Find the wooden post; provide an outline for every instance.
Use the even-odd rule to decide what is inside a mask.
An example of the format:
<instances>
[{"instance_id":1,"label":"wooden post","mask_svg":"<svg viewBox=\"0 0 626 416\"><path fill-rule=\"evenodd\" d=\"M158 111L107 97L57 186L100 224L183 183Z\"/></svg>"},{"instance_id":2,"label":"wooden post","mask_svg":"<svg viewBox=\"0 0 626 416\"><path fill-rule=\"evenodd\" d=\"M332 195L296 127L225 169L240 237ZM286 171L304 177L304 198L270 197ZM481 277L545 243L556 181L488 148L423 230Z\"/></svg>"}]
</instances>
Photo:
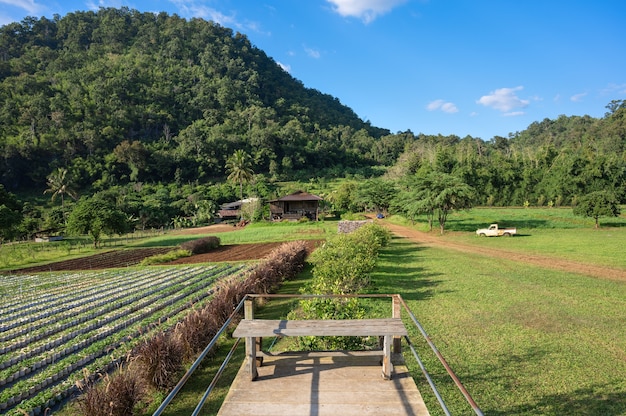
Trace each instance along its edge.
<instances>
[{"instance_id":1,"label":"wooden post","mask_svg":"<svg viewBox=\"0 0 626 416\"><path fill-rule=\"evenodd\" d=\"M251 380L255 380L258 376L257 367L256 369L257 364L256 353L258 345L257 337L245 337L245 343L248 369ZM254 319L254 299L248 299L244 301L244 319L250 320Z\"/></svg>"},{"instance_id":2,"label":"wooden post","mask_svg":"<svg viewBox=\"0 0 626 416\"><path fill-rule=\"evenodd\" d=\"M385 335L383 342L383 350L382 373L382 377L386 380L390 380L391 378L392 367L390 350L391 346L391 336Z\"/></svg>"},{"instance_id":3,"label":"wooden post","mask_svg":"<svg viewBox=\"0 0 626 416\"><path fill-rule=\"evenodd\" d=\"M393 295L392 300L393 300L392 305L392 318L396 318L401 319L401 305L400 300L398 295ZM393 336L393 353L402 353L401 344L401 336Z\"/></svg>"}]
</instances>

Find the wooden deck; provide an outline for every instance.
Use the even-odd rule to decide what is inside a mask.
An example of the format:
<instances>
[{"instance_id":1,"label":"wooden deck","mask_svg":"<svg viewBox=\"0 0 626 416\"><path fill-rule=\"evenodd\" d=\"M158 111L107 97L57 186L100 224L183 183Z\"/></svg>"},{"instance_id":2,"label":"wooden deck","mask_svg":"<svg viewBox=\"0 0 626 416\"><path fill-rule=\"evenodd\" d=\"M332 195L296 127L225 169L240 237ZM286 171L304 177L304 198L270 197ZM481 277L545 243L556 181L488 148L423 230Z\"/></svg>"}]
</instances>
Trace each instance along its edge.
<instances>
[{"instance_id":1,"label":"wooden deck","mask_svg":"<svg viewBox=\"0 0 626 416\"><path fill-rule=\"evenodd\" d=\"M292 352L264 356L263 366L258 368L258 380L251 381L244 361L218 414L224 416L256 415L290 416L303 415L313 416L336 415L346 416L357 415L361 416L374 415L411 415L416 416L429 415L422 398L405 366L401 362L401 357L393 357L394 371L391 380L384 380L381 376L381 351L364 352L344 351L335 352Z\"/></svg>"}]
</instances>

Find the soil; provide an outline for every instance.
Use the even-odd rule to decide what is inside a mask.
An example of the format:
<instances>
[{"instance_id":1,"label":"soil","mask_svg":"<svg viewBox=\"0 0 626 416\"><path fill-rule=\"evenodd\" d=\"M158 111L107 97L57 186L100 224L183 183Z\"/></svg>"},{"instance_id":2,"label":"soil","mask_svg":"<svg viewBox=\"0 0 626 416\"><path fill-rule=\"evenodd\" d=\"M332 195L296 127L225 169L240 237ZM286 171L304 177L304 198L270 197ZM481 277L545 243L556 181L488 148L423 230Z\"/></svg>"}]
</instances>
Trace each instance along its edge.
<instances>
[{"instance_id":1,"label":"soil","mask_svg":"<svg viewBox=\"0 0 626 416\"><path fill-rule=\"evenodd\" d=\"M446 248L468 253L500 259L517 261L522 263L534 265L549 269L553 269L572 273L576 273L598 278L626 281L626 270L587 264L555 258L509 251L491 248L485 248L449 241L437 235L415 230L402 226L385 223L382 223L388 228L397 236L403 237L422 245ZM498 237L501 238L516 238L514 237Z\"/></svg>"},{"instance_id":2,"label":"soil","mask_svg":"<svg viewBox=\"0 0 626 416\"><path fill-rule=\"evenodd\" d=\"M626 281L626 270L587 264L538 255L526 254L491 248L486 248L449 241L437 235L383 222L380 222L387 227L397 236L404 237L418 244L449 249L498 259L511 260L526 264L530 264L546 268L581 274L598 278ZM26 268L12 271L12 273L31 273L51 271L90 270L118 267L125 267L137 264L146 257L171 251L171 247L161 247L111 251L87 257L53 263L47 265ZM274 249L283 243L280 242L267 243L227 245L221 246L212 252L179 259L166 264L185 264L213 262L258 260L265 257ZM176 231L175 234L188 235L214 233L237 230L237 227L230 225L210 225L212 226ZM320 244L322 240L307 240L309 252Z\"/></svg>"},{"instance_id":3,"label":"soil","mask_svg":"<svg viewBox=\"0 0 626 416\"><path fill-rule=\"evenodd\" d=\"M56 262L40 266L35 266L11 271L8 273L34 273L56 271L67 271L94 270L110 268L127 267L140 263L144 258L171 251L173 247L159 247L157 248L146 248L115 250L75 259ZM171 265L190 264L212 262L224 262L257 260L265 257L284 242L272 242L270 243L224 245L208 253L195 255L170 262L164 264ZM175 231L171 234L180 235L211 234L242 229L231 225L219 224L209 226ZM306 240L308 252L312 251L324 240Z\"/></svg>"}]
</instances>

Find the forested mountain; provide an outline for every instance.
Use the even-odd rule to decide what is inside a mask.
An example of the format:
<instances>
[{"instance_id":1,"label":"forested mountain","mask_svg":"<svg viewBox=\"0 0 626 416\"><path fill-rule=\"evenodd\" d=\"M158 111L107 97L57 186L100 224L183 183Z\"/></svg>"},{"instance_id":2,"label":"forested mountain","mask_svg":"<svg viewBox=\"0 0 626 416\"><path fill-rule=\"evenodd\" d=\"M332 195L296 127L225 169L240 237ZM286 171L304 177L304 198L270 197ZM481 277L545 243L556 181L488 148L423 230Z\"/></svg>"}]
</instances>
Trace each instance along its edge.
<instances>
[{"instance_id":1,"label":"forested mountain","mask_svg":"<svg viewBox=\"0 0 626 416\"><path fill-rule=\"evenodd\" d=\"M372 127L337 99L305 86L286 72L241 34L202 19L185 20L175 15L143 13L134 10L108 8L93 12L75 12L52 20L29 18L0 28L0 115L1 183L11 190L44 186L48 175L57 167L67 167L76 186L102 188L131 181L186 183L224 175L225 159L237 149L243 149L253 156L255 171L277 176L290 175L301 170L318 170L341 166L365 166L377 162L369 152L375 141L388 131Z\"/></svg>"},{"instance_id":2,"label":"forested mountain","mask_svg":"<svg viewBox=\"0 0 626 416\"><path fill-rule=\"evenodd\" d=\"M273 180L345 177L348 172L366 178L375 166L388 167L386 192L408 177L421 180L436 172L454 175L476 190L475 205L573 205L583 195L599 190L612 191L622 203L626 203L626 100L610 101L605 117L565 116L533 123L525 130L505 137L482 138L415 134L410 131L392 133L362 120L335 97L305 87L239 33L202 19L185 20L175 15L143 13L134 10L106 8L95 12L78 12L52 18L32 18L0 27L0 228L8 238L63 224L73 203L63 195L89 197L95 194L124 212L136 227L165 227L183 218L210 219L217 205L236 199L240 193L225 181L227 160L237 151L250 156L254 180L246 184L245 195L274 198ZM14 195L33 191L40 196L45 189L53 198L60 194L61 208L42 214L39 207L22 203ZM360 208L355 185L348 186L355 194L329 201L340 208ZM358 181L359 186L368 186L368 182Z\"/></svg>"}]
</instances>

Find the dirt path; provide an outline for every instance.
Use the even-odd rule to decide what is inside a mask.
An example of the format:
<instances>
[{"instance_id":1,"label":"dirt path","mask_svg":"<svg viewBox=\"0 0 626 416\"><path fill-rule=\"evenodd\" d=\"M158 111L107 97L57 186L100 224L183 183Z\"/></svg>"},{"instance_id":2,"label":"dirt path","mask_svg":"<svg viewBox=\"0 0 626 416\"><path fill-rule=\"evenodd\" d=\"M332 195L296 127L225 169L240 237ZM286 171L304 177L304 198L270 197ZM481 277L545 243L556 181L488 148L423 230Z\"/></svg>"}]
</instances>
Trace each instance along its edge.
<instances>
[{"instance_id":1,"label":"dirt path","mask_svg":"<svg viewBox=\"0 0 626 416\"><path fill-rule=\"evenodd\" d=\"M386 223L382 223L396 235L407 238L422 245L451 249L463 252L501 259L511 260L538 266L545 268L586 275L598 278L626 281L626 270L618 269L587 264L550 257L509 251L490 248L486 248L448 241L444 238L411 229L403 226Z\"/></svg>"}]
</instances>

